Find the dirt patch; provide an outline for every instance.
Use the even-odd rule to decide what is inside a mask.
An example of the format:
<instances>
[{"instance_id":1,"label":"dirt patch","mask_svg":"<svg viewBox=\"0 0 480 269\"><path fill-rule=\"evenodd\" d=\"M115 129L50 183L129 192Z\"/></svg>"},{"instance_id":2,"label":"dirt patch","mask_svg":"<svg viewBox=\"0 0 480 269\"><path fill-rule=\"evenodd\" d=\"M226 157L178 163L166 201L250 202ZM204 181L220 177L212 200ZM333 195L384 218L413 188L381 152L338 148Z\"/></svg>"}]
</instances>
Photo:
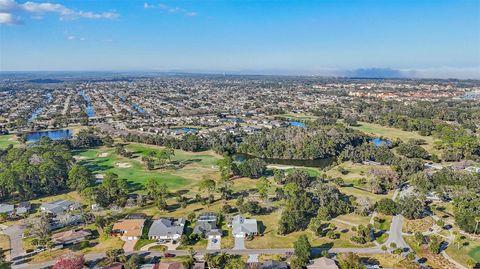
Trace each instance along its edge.
<instances>
[{"instance_id":1,"label":"dirt patch","mask_svg":"<svg viewBox=\"0 0 480 269\"><path fill-rule=\"evenodd\" d=\"M131 167L131 164L129 163L116 163L116 166L119 168L127 168Z\"/></svg>"},{"instance_id":2,"label":"dirt patch","mask_svg":"<svg viewBox=\"0 0 480 269\"><path fill-rule=\"evenodd\" d=\"M434 226L434 220L430 217L426 217L422 219L412 220L406 220L406 222L404 228L404 232L414 233L417 232L427 232L428 230Z\"/></svg>"},{"instance_id":3,"label":"dirt patch","mask_svg":"<svg viewBox=\"0 0 480 269\"><path fill-rule=\"evenodd\" d=\"M103 158L110 156L109 155L109 153L105 152L101 153L97 156Z\"/></svg>"},{"instance_id":4,"label":"dirt patch","mask_svg":"<svg viewBox=\"0 0 480 269\"><path fill-rule=\"evenodd\" d=\"M74 159L78 161L80 160L84 160L88 158L84 156L74 156Z\"/></svg>"}]
</instances>

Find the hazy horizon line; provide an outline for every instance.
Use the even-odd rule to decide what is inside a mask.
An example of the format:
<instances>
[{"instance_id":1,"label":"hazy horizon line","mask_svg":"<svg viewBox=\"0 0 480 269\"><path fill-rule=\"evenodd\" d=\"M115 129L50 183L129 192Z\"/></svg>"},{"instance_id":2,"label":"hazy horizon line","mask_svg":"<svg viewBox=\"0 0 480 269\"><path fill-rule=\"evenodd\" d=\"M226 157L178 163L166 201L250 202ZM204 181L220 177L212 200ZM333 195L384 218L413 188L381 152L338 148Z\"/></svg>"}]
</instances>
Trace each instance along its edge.
<instances>
[{"instance_id":1,"label":"hazy horizon line","mask_svg":"<svg viewBox=\"0 0 480 269\"><path fill-rule=\"evenodd\" d=\"M25 70L0 70L0 74L17 73L110 73L114 74L129 73L158 73L169 74L167 73L206 75L223 75L268 76L328 77L333 78L370 78L399 79L443 79L480 80L480 67L464 68L451 68L447 67L439 68L411 69L404 69L382 68L373 67L371 68L337 69L332 68L304 70L284 69L248 69L226 70L222 70L182 69L157 69L153 68L149 69L77 69Z\"/></svg>"}]
</instances>

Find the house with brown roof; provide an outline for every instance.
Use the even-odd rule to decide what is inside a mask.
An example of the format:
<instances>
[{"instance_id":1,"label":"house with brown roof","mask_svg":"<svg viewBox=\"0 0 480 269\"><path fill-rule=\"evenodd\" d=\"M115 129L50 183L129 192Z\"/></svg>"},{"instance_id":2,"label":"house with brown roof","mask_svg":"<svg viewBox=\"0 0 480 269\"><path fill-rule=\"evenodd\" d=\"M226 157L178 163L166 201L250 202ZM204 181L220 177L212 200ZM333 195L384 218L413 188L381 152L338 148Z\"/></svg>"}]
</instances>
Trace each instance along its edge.
<instances>
[{"instance_id":1,"label":"house with brown roof","mask_svg":"<svg viewBox=\"0 0 480 269\"><path fill-rule=\"evenodd\" d=\"M334 260L324 257L322 257L311 261L311 263L307 265L307 269L339 269L339 268Z\"/></svg>"},{"instance_id":2,"label":"house with brown roof","mask_svg":"<svg viewBox=\"0 0 480 269\"><path fill-rule=\"evenodd\" d=\"M160 262L159 265L158 269L183 269L185 268L182 262Z\"/></svg>"},{"instance_id":3,"label":"house with brown roof","mask_svg":"<svg viewBox=\"0 0 480 269\"><path fill-rule=\"evenodd\" d=\"M52 234L51 239L52 237L52 242L57 245L65 245L78 243L84 240L89 236L91 235L91 232L87 230L70 230L66 231Z\"/></svg>"},{"instance_id":4,"label":"house with brown roof","mask_svg":"<svg viewBox=\"0 0 480 269\"><path fill-rule=\"evenodd\" d=\"M128 240L139 240L142 235L144 225L145 221L144 219L125 219L119 221L113 225L112 231L111 235L114 236L119 237L123 240L127 241Z\"/></svg>"}]
</instances>

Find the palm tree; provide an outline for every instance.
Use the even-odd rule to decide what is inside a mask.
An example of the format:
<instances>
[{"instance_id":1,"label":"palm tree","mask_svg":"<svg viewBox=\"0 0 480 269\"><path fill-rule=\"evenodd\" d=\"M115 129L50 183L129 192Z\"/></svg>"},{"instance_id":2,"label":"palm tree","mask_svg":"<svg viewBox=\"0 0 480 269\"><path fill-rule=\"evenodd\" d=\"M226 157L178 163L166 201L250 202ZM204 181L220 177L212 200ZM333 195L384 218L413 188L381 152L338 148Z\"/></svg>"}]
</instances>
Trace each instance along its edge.
<instances>
[{"instance_id":1,"label":"palm tree","mask_svg":"<svg viewBox=\"0 0 480 269\"><path fill-rule=\"evenodd\" d=\"M480 216L476 216L478 217L475 217L476 226L475 227L474 234L478 233L477 232L477 229L480 222Z\"/></svg>"}]
</instances>

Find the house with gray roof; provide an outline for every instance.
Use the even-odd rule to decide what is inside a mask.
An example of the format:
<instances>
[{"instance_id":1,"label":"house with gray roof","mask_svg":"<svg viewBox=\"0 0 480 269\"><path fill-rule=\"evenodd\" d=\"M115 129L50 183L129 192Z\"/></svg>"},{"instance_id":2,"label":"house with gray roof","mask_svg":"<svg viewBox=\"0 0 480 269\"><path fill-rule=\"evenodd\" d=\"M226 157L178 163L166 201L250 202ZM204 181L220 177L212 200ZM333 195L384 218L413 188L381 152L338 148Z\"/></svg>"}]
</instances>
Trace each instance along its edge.
<instances>
[{"instance_id":1,"label":"house with gray roof","mask_svg":"<svg viewBox=\"0 0 480 269\"><path fill-rule=\"evenodd\" d=\"M2 204L0 204L0 214L5 214L9 216L12 216L13 215L15 211L14 210L14 205Z\"/></svg>"},{"instance_id":2,"label":"house with gray roof","mask_svg":"<svg viewBox=\"0 0 480 269\"><path fill-rule=\"evenodd\" d=\"M55 215L64 214L65 212L72 211L76 209L80 208L80 204L76 202L65 200L59 200L49 203L45 203L40 206L40 209L44 212Z\"/></svg>"},{"instance_id":3,"label":"house with gray roof","mask_svg":"<svg viewBox=\"0 0 480 269\"><path fill-rule=\"evenodd\" d=\"M28 202L20 202L16 207L16 214L19 215L25 215L29 213L31 209L31 204Z\"/></svg>"},{"instance_id":4,"label":"house with gray roof","mask_svg":"<svg viewBox=\"0 0 480 269\"><path fill-rule=\"evenodd\" d=\"M185 219L181 218L177 220L162 218L154 221L151 226L148 235L149 239L154 240L178 241L183 234L185 227Z\"/></svg>"},{"instance_id":5,"label":"house with gray roof","mask_svg":"<svg viewBox=\"0 0 480 269\"><path fill-rule=\"evenodd\" d=\"M218 229L216 224L217 222L217 217L215 213L211 212L205 212L198 215L193 232L194 233L200 235L208 236L209 234L213 234L217 235L219 232L221 236L221 232Z\"/></svg>"},{"instance_id":6,"label":"house with gray roof","mask_svg":"<svg viewBox=\"0 0 480 269\"><path fill-rule=\"evenodd\" d=\"M231 223L232 229L232 235L235 237L245 237L251 235L257 235L258 233L258 227L257 220L255 219L248 219L242 216L238 215L233 218Z\"/></svg>"},{"instance_id":7,"label":"house with gray roof","mask_svg":"<svg viewBox=\"0 0 480 269\"><path fill-rule=\"evenodd\" d=\"M288 269L289 267L287 263L282 261L269 260L263 263L259 266L259 269Z\"/></svg>"}]
</instances>

